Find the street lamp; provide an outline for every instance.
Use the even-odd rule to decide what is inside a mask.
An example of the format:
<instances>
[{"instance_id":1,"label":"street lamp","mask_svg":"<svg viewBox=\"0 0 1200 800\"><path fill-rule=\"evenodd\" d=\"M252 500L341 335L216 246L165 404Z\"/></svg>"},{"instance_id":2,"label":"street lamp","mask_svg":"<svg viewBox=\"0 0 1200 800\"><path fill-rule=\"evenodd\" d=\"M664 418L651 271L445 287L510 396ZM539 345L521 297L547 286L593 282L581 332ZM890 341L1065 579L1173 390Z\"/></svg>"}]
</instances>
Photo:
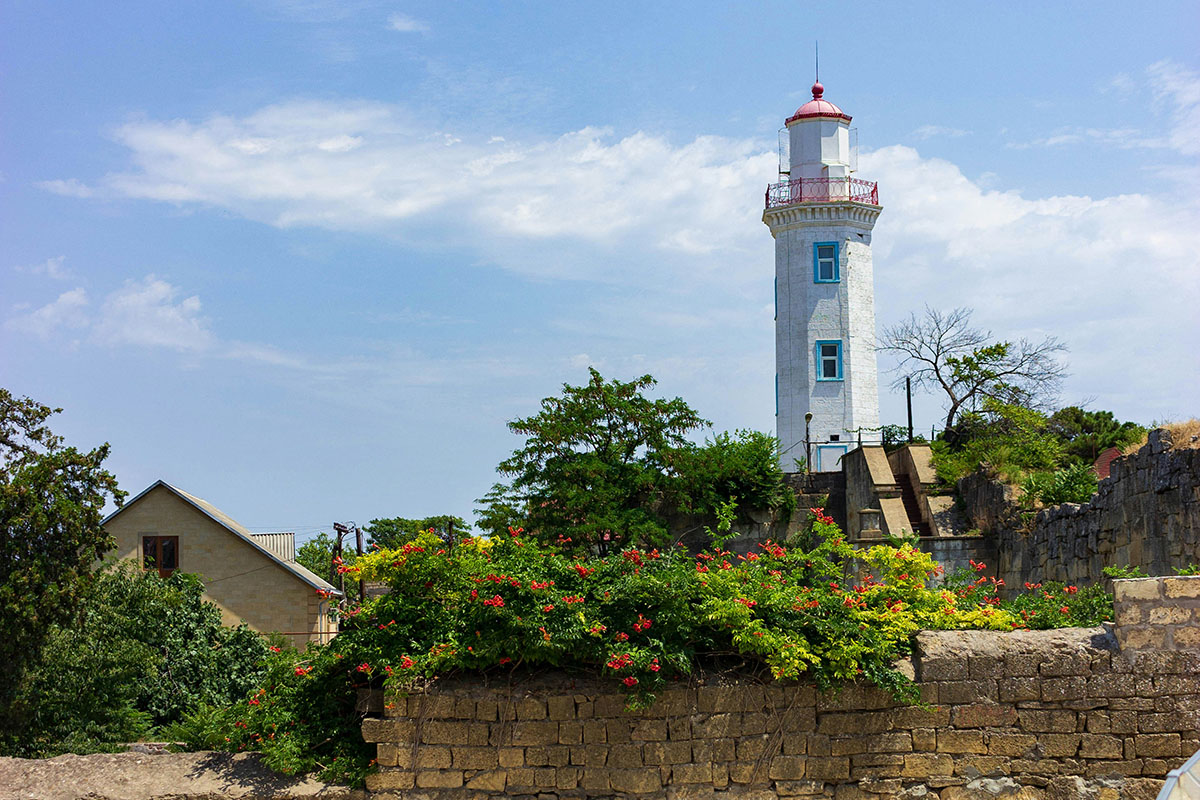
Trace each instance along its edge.
<instances>
[{"instance_id":1,"label":"street lamp","mask_svg":"<svg viewBox=\"0 0 1200 800\"><path fill-rule=\"evenodd\" d=\"M811 473L811 453L810 424L813 417L812 412L806 412L804 416L805 424L805 437L806 463L806 474Z\"/></svg>"}]
</instances>

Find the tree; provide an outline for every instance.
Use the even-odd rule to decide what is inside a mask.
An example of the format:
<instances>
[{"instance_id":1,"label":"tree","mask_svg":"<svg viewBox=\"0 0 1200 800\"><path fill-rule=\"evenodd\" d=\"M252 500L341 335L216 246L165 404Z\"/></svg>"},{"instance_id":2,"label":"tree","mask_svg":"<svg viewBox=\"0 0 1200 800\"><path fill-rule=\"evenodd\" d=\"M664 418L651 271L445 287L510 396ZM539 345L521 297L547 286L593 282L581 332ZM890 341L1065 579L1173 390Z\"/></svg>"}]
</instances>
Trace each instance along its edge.
<instances>
[{"instance_id":1,"label":"tree","mask_svg":"<svg viewBox=\"0 0 1200 800\"><path fill-rule=\"evenodd\" d=\"M302 544L296 551L296 562L332 585L337 585L337 575L332 560L334 555L336 542L332 536L322 531L316 538Z\"/></svg>"},{"instance_id":2,"label":"tree","mask_svg":"<svg viewBox=\"0 0 1200 800\"><path fill-rule=\"evenodd\" d=\"M494 487L492 494L507 507L524 507L527 526L543 540L570 539L575 546L595 546L603 550L623 541L650 542L662 538L667 530L657 510L674 474L672 457L686 442L684 434L708 424L680 398L652 400L642 393L657 383L649 374L626 383L617 380L607 381L594 369L589 368L590 380L584 387L564 384L562 396L543 399L541 413L508 423L511 431L527 437L525 445L500 464L497 470L512 477L511 497Z\"/></svg>"},{"instance_id":3,"label":"tree","mask_svg":"<svg viewBox=\"0 0 1200 800\"><path fill-rule=\"evenodd\" d=\"M386 549L396 548L413 539L420 534L431 530L448 543L452 542L464 535L470 526L461 518L451 515L441 515L421 519L393 518L372 520L364 529L370 542Z\"/></svg>"},{"instance_id":4,"label":"tree","mask_svg":"<svg viewBox=\"0 0 1200 800\"><path fill-rule=\"evenodd\" d=\"M725 432L716 435L701 446L688 444L681 448L675 460L680 485L677 490L681 511L715 516L722 503L734 500L740 508L777 511L785 518L790 518L796 504L796 495L784 482L778 455L778 440L771 434L748 430L739 430L733 433Z\"/></svg>"},{"instance_id":5,"label":"tree","mask_svg":"<svg viewBox=\"0 0 1200 800\"><path fill-rule=\"evenodd\" d=\"M1124 447L1137 441L1146 434L1146 429L1134 422L1119 422L1111 411L1089 411L1077 406L1070 406L1057 410L1049 419L1050 430L1063 441L1066 455L1077 462L1091 466L1102 453L1113 446Z\"/></svg>"},{"instance_id":6,"label":"tree","mask_svg":"<svg viewBox=\"0 0 1200 800\"><path fill-rule=\"evenodd\" d=\"M946 434L950 434L960 411L977 409L985 398L1009 405L1043 406L1056 397L1066 370L1054 356L1067 348L1053 336L1035 344L1023 338L1016 342L992 341L992 332L970 327L971 309L960 308L944 313L927 306L922 319L912 314L908 320L885 329L879 350L898 354L900 360L895 369L901 374L892 384L893 389L903 388L906 378L911 378L913 385L922 389L941 389L947 396Z\"/></svg>"},{"instance_id":7,"label":"tree","mask_svg":"<svg viewBox=\"0 0 1200 800\"><path fill-rule=\"evenodd\" d=\"M262 678L269 644L247 626L223 627L219 608L203 598L203 583L198 576L177 572L165 579L125 561L100 571L83 597L78 614L67 624L53 627L40 659L21 686L22 706L29 710L17 740L6 742L6 752L28 756L50 756L65 752L92 752L110 749L148 734L150 727L169 724L202 705L229 706L241 700Z\"/></svg>"},{"instance_id":8,"label":"tree","mask_svg":"<svg viewBox=\"0 0 1200 800\"><path fill-rule=\"evenodd\" d=\"M15 398L8 390L0 389L0 572L0 663L5 665L4 679L0 681L0 738L20 728L25 711L17 701L18 691L29 665L36 663L52 627L71 620L92 578L94 566L113 543L101 524L106 500L111 499L119 506L125 497L113 475L102 468L110 450L107 443L87 452L64 446L61 438L51 432L45 420L62 409L53 409L27 398Z\"/></svg>"}]
</instances>

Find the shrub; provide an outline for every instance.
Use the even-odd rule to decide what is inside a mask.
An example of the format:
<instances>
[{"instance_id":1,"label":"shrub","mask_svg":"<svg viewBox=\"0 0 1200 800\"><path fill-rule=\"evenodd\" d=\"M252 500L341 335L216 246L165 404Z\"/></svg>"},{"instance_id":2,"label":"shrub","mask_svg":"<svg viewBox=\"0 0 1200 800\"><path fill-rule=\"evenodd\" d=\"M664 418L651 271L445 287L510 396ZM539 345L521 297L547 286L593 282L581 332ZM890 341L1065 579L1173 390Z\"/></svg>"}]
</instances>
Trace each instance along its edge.
<instances>
[{"instance_id":1,"label":"shrub","mask_svg":"<svg viewBox=\"0 0 1200 800\"><path fill-rule=\"evenodd\" d=\"M360 670L361 660L346 654L355 647L336 639L328 646L311 645L305 653L284 648L268 657L265 674L257 687L231 704L199 706L163 732L168 739L189 750L261 751L265 765L284 774L314 773L322 780L360 786L373 762L375 748L363 742L361 729L364 713L356 708L358 689L371 686L372 670Z\"/></svg>"},{"instance_id":2,"label":"shrub","mask_svg":"<svg viewBox=\"0 0 1200 800\"><path fill-rule=\"evenodd\" d=\"M53 629L42 657L20 688L21 702L31 711L28 724L20 737L9 742L4 749L28 755L51 755L63 752L93 752L149 734L153 726L171 723L200 704L227 705L241 699L261 679L268 645L247 627L224 628L218 608L202 599L203 587L198 577L177 572L165 581L154 572L143 572L127 564L119 564L102 571L84 598L81 612L73 623Z\"/></svg>"},{"instance_id":3,"label":"shrub","mask_svg":"<svg viewBox=\"0 0 1200 800\"><path fill-rule=\"evenodd\" d=\"M739 430L734 433L724 432L717 435L703 445L682 448L673 459L679 478L676 492L680 497L681 511L715 516L721 504L735 498L741 507L762 510L776 510L785 520L790 518L796 506L796 494L785 485L778 459L778 443L773 435L752 430Z\"/></svg>"},{"instance_id":4,"label":"shrub","mask_svg":"<svg viewBox=\"0 0 1200 800\"><path fill-rule=\"evenodd\" d=\"M985 563L970 561L971 568L961 568L947 578L944 587L954 593L962 606L1001 609L1016 620L1014 627L1037 629L1068 627L1094 627L1104 621L1113 619L1113 601L1105 586L1101 583L1080 587L1055 582L1025 583L1023 589L1008 599L1001 599L1000 590L1005 585L1003 580L982 575L987 568Z\"/></svg>"},{"instance_id":5,"label":"shrub","mask_svg":"<svg viewBox=\"0 0 1200 800\"><path fill-rule=\"evenodd\" d=\"M1077 463L1053 472L1034 472L1027 475L1022 486L1028 504L1032 507L1034 500L1048 506L1066 503L1088 503L1097 490L1098 480L1096 473L1089 464Z\"/></svg>"},{"instance_id":6,"label":"shrub","mask_svg":"<svg viewBox=\"0 0 1200 800\"><path fill-rule=\"evenodd\" d=\"M908 689L891 665L920 627L1010 627L1014 621L1002 613L972 611L961 617L953 595L925 588L926 581L939 569L927 555L910 547L877 546L864 551L848 546L831 520L818 510L813 520L812 548L764 543L759 552L738 556L717 545L695 556L678 547L664 551L631 547L605 558L578 558L563 546L543 544L514 528L511 535L446 547L434 537L420 538L402 549L371 554L357 563L366 579L387 581L392 591L365 606L338 638L341 646L354 642L355 656L399 685L456 669L479 670L519 664L570 664L598 668L644 699L671 680L691 673L699 655L732 651L762 661L778 679L811 675L822 688L859 676L902 694ZM859 582L845 579L854 563L872 571Z\"/></svg>"},{"instance_id":7,"label":"shrub","mask_svg":"<svg viewBox=\"0 0 1200 800\"><path fill-rule=\"evenodd\" d=\"M986 400L982 412L966 413L947 438L932 444L933 460L939 479L951 484L985 464L989 465L1011 483L1019 483L1029 471L1051 471L1058 467L1062 458L1062 443L1050 432L1048 419L1036 410Z\"/></svg>"}]
</instances>

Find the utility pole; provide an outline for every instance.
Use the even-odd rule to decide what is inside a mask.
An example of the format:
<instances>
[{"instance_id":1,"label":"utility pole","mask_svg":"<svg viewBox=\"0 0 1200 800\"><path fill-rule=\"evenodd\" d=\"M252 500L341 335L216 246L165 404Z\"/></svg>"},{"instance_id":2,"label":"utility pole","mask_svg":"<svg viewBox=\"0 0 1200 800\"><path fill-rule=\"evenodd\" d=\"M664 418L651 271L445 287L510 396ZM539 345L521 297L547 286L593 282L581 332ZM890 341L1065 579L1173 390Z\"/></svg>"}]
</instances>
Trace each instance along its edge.
<instances>
[{"instance_id":1,"label":"utility pole","mask_svg":"<svg viewBox=\"0 0 1200 800\"><path fill-rule=\"evenodd\" d=\"M333 565L335 569L341 565L343 553L343 537L349 532L349 528L345 524L334 522L333 527L337 535L333 556ZM344 573L338 569L339 590L340 588L343 598L345 598L345 582Z\"/></svg>"},{"instance_id":2,"label":"utility pole","mask_svg":"<svg viewBox=\"0 0 1200 800\"><path fill-rule=\"evenodd\" d=\"M364 551L364 543L363 534L361 528L355 524L354 528L356 539L356 551L358 556L361 557ZM359 596L360 604L365 603L365 581L360 578L359 583Z\"/></svg>"},{"instance_id":3,"label":"utility pole","mask_svg":"<svg viewBox=\"0 0 1200 800\"><path fill-rule=\"evenodd\" d=\"M907 413L908 431L908 442L912 443L914 439L913 426L911 383L911 377L907 375L905 384L906 388Z\"/></svg>"}]
</instances>

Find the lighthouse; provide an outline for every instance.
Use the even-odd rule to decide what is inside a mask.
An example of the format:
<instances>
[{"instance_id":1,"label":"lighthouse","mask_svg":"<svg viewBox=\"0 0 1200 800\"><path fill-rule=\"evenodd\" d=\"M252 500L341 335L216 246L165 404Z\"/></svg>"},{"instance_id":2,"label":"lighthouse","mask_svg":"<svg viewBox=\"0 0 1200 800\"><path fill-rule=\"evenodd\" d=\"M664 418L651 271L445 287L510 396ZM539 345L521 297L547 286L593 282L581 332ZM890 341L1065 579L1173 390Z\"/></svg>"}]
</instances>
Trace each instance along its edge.
<instances>
[{"instance_id":1,"label":"lighthouse","mask_svg":"<svg viewBox=\"0 0 1200 800\"><path fill-rule=\"evenodd\" d=\"M880 211L877 184L856 178L849 115L824 97L824 87L817 81L812 87L812 98L786 120L786 138L781 134L781 181L767 187L763 220L775 241L776 413L781 465L786 473L796 471L801 460L807 458L810 471L840 471L840 457L860 442L880 442L871 236Z\"/></svg>"}]
</instances>

